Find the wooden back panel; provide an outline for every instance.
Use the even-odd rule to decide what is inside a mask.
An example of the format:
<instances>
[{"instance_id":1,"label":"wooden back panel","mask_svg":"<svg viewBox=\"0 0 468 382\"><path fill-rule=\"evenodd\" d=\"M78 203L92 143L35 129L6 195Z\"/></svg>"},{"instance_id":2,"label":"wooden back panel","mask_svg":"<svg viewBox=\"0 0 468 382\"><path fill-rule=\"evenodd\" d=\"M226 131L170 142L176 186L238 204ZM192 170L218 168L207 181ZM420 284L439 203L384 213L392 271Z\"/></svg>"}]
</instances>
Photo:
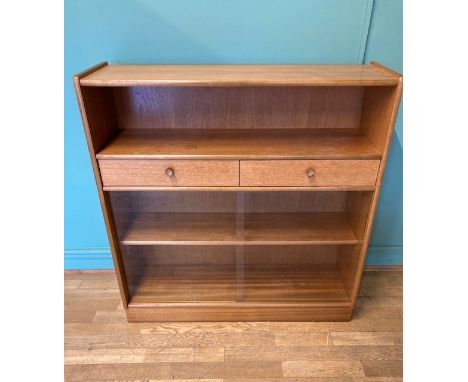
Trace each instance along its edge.
<instances>
[{"instance_id":1,"label":"wooden back panel","mask_svg":"<svg viewBox=\"0 0 468 382\"><path fill-rule=\"evenodd\" d=\"M179 267L190 266L215 266L224 267L233 271L239 263L236 246L189 246L179 245L177 246L123 246L122 251L125 267L126 276L130 285L138 285L140 279L173 266ZM293 268L307 265L324 264L331 265L335 264L339 247L329 245L323 246L316 245L312 246L247 246L242 249L243 253L242 265L248 270L262 267L283 268L286 272L288 267Z\"/></svg>"},{"instance_id":2,"label":"wooden back panel","mask_svg":"<svg viewBox=\"0 0 468 382\"><path fill-rule=\"evenodd\" d=\"M254 129L277 128L359 128L362 102L364 91L364 87L116 87L114 93L120 127L124 129L178 128L201 129Z\"/></svg>"},{"instance_id":3,"label":"wooden back panel","mask_svg":"<svg viewBox=\"0 0 468 382\"><path fill-rule=\"evenodd\" d=\"M126 263L135 265L143 263L152 267L168 265L194 265L198 266L211 265L230 265L236 263L236 246L222 246L204 245L194 246L175 245L173 246L124 246L123 249ZM270 265L273 267L281 265L316 264L334 264L336 259L336 253L339 247L334 245L293 246L284 245L276 246L247 246L244 248L245 254L244 264L257 265L261 264L265 266Z\"/></svg>"},{"instance_id":4,"label":"wooden back panel","mask_svg":"<svg viewBox=\"0 0 468 382\"><path fill-rule=\"evenodd\" d=\"M347 192L332 192L245 192L242 205L238 206L239 193L229 192L211 192L182 191L178 192L164 191L133 191L131 192L110 192L111 199L114 211L125 212L198 213L234 213L240 211L247 213L262 213L275 212L282 213L305 212L341 212L345 211Z\"/></svg>"}]
</instances>

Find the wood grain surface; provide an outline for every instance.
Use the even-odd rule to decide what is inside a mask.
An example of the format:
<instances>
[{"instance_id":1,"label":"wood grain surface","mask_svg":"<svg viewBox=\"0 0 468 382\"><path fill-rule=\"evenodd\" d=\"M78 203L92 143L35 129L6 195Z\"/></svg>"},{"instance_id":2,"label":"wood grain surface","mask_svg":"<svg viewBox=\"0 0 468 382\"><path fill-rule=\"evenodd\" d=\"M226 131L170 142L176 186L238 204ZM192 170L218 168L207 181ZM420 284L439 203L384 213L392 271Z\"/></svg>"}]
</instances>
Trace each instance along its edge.
<instances>
[{"instance_id":1,"label":"wood grain surface","mask_svg":"<svg viewBox=\"0 0 468 382\"><path fill-rule=\"evenodd\" d=\"M284 266L280 268L271 268L271 266L247 266L244 274L242 301L236 294L238 285L235 264L222 266L161 266L156 268L148 267L135 285L129 285L132 296L131 305L171 302L224 301L230 302L253 301L305 301L316 302L320 301L349 302L339 274L333 265L303 265L299 267Z\"/></svg>"},{"instance_id":2,"label":"wood grain surface","mask_svg":"<svg viewBox=\"0 0 468 382\"><path fill-rule=\"evenodd\" d=\"M235 129L128 129L123 131L102 150L97 155L97 159L271 159L275 158L282 159L380 159L380 153L366 136L334 129L269 129L239 130Z\"/></svg>"},{"instance_id":3,"label":"wood grain surface","mask_svg":"<svg viewBox=\"0 0 468 382\"><path fill-rule=\"evenodd\" d=\"M396 85L399 79L370 65L109 65L80 79L81 86L153 86L157 85L172 86L228 86L269 85L283 86L294 85L303 86L307 85L320 86L342 86L349 85L361 86Z\"/></svg>"},{"instance_id":4,"label":"wood grain surface","mask_svg":"<svg viewBox=\"0 0 468 382\"><path fill-rule=\"evenodd\" d=\"M111 192L110 197L114 211L129 212L196 213L234 213L238 212L237 198L239 194L234 192L213 192L181 191L177 192L167 191L151 192L143 191L139 192L131 191L127 192ZM283 191L271 192L247 192L243 193L244 202L242 208L244 213L269 213L273 212L281 213L318 212L343 212L352 193L311 191L307 190L301 192L297 191L292 193Z\"/></svg>"},{"instance_id":5,"label":"wood grain surface","mask_svg":"<svg viewBox=\"0 0 468 382\"><path fill-rule=\"evenodd\" d=\"M239 161L174 160L117 160L99 160L99 166L104 186L167 186L171 187L184 186L237 186L239 183ZM167 174L168 169L172 170L172 175Z\"/></svg>"},{"instance_id":6,"label":"wood grain surface","mask_svg":"<svg viewBox=\"0 0 468 382\"><path fill-rule=\"evenodd\" d=\"M125 245L150 245L165 244L204 245L237 244L256 245L275 244L280 245L287 244L291 245L322 244L357 244L358 240L344 213L317 212L315 213L275 213L261 214L249 213L244 216L244 223L241 228L236 225L236 214L218 213L136 213L129 216L129 221L122 224L125 228L120 237L121 243ZM238 229L242 230L242 239L238 240Z\"/></svg>"},{"instance_id":7,"label":"wood grain surface","mask_svg":"<svg viewBox=\"0 0 468 382\"><path fill-rule=\"evenodd\" d=\"M329 186L371 186L375 185L380 163L378 160L251 160L240 161L240 186L293 186L306 187ZM308 171L312 171L313 176L308 176Z\"/></svg>"},{"instance_id":8,"label":"wood grain surface","mask_svg":"<svg viewBox=\"0 0 468 382\"><path fill-rule=\"evenodd\" d=\"M365 87L312 87L308 86L288 87L273 87L269 86L251 87L188 87L132 87L98 88L102 90L112 90L115 101L115 109L119 127L123 129L240 129L244 130L255 129L313 129L330 130L334 129L355 130L359 128Z\"/></svg>"}]
</instances>

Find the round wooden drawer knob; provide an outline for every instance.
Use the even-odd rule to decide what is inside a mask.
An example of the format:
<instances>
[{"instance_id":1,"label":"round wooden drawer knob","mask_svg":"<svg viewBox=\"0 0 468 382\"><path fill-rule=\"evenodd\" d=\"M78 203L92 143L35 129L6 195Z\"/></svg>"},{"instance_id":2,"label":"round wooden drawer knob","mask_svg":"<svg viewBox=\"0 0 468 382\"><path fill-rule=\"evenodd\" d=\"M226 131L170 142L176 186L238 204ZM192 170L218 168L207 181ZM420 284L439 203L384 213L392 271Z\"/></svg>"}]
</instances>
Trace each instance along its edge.
<instances>
[{"instance_id":1,"label":"round wooden drawer knob","mask_svg":"<svg viewBox=\"0 0 468 382\"><path fill-rule=\"evenodd\" d=\"M166 168L165 173L168 177L170 177L174 176L174 171L171 167L167 167L169 168Z\"/></svg>"},{"instance_id":2,"label":"round wooden drawer knob","mask_svg":"<svg viewBox=\"0 0 468 382\"><path fill-rule=\"evenodd\" d=\"M307 177L311 178L315 176L315 173L313 169L309 168L310 169L307 169L306 173Z\"/></svg>"}]
</instances>

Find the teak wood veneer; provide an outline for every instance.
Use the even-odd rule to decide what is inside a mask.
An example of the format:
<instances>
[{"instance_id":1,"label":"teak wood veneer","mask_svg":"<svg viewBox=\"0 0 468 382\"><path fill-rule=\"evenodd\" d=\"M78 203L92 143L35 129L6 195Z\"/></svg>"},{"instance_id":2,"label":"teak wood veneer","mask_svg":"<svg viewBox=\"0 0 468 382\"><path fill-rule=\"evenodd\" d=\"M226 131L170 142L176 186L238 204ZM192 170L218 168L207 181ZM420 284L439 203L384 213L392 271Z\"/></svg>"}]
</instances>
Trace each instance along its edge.
<instances>
[{"instance_id":1,"label":"teak wood veneer","mask_svg":"<svg viewBox=\"0 0 468 382\"><path fill-rule=\"evenodd\" d=\"M356 300L402 89L402 76L376 63L364 65L110 65L102 63L75 76L74 83L110 244L123 304L129 321L308 321L350 321Z\"/></svg>"}]
</instances>

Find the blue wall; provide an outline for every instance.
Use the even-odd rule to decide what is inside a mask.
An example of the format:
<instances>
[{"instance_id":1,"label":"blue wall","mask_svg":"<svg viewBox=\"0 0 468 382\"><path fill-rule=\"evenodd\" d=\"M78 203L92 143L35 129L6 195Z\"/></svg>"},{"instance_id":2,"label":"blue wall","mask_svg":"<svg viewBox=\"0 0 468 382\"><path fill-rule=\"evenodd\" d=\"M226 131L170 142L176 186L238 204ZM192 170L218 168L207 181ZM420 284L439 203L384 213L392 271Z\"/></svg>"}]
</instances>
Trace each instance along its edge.
<instances>
[{"instance_id":1,"label":"blue wall","mask_svg":"<svg viewBox=\"0 0 468 382\"><path fill-rule=\"evenodd\" d=\"M88 268L111 268L112 263L104 225L78 109L72 85L72 75L103 60L116 63L358 63L376 60L398 71L402 71L402 0L196 0L65 0L65 267L69 269ZM392 147L368 257L368 264L402 264L402 126L400 114L396 134Z\"/></svg>"}]
</instances>

